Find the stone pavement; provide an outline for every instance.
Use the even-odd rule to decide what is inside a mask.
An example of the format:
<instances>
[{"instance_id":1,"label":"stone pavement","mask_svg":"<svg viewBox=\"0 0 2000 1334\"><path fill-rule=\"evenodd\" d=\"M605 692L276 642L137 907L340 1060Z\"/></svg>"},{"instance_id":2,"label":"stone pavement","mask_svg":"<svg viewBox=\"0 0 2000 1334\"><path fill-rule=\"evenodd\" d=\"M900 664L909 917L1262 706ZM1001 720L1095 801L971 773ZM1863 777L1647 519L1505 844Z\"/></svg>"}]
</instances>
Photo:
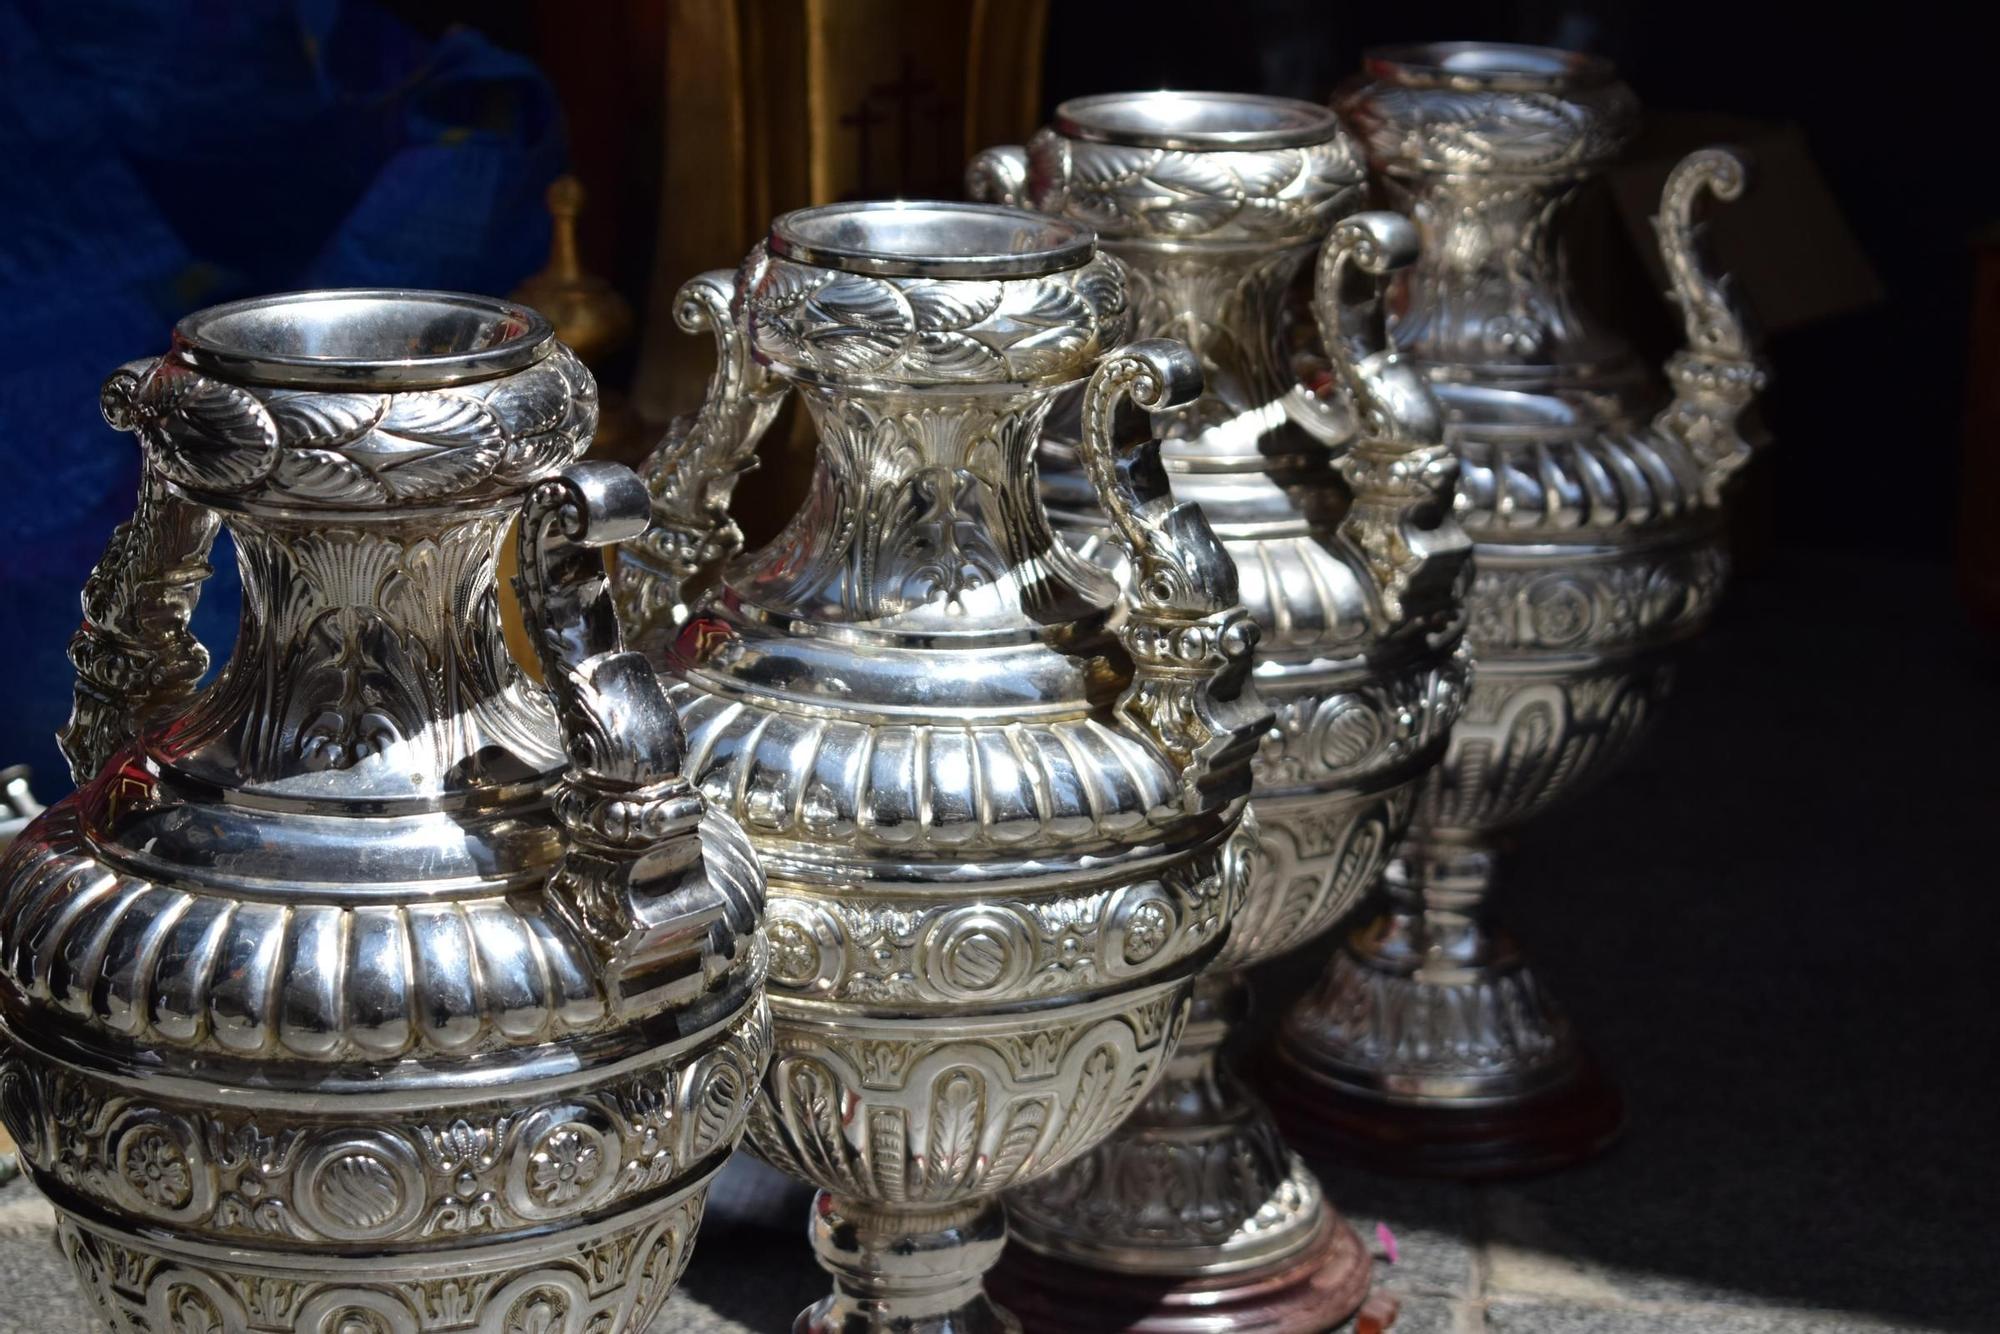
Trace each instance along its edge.
<instances>
[{"instance_id":1,"label":"stone pavement","mask_svg":"<svg viewBox=\"0 0 2000 1334\"><path fill-rule=\"evenodd\" d=\"M1628 1099L1625 1137L1601 1162L1533 1181L1482 1187L1403 1181L1323 1167L1331 1196L1373 1245L1377 1220L1393 1228L1400 1258L1379 1280L1402 1299L1394 1334L1990 1334L2000 1331L2000 1111L2000 996L1990 950L2000 938L2000 900L1981 837L2000 812L2000 648L1964 629L1942 567L1824 563L1796 555L1734 589L1715 630L1694 649L1668 721L1628 771L1525 833L1507 875L1510 921ZM776 1334L823 1289L803 1241L804 1197L767 1198L770 1183L733 1168L683 1284L653 1334ZM0 1188L0 1334L64 1334L85 1328L69 1276L50 1243L47 1207L18 1180ZM1316 962L1310 949L1278 970L1292 986Z\"/></svg>"}]
</instances>

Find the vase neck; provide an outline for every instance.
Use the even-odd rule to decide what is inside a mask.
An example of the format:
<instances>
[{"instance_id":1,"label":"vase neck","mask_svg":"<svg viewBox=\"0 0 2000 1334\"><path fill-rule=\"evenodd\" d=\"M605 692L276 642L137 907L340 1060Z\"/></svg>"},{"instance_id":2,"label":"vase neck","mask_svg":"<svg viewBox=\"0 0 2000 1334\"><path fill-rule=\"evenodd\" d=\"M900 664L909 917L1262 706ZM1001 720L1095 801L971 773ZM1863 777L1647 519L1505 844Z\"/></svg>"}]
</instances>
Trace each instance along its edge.
<instances>
[{"instance_id":1,"label":"vase neck","mask_svg":"<svg viewBox=\"0 0 2000 1334\"><path fill-rule=\"evenodd\" d=\"M1160 416L1163 455L1177 471L1241 471L1247 465L1278 465L1316 454L1316 447L1292 421L1284 406L1296 383L1283 344L1287 296L1293 281L1313 249L1311 243L1179 250L1134 243L1104 243L1125 263L1136 337L1169 338L1186 343L1200 359L1205 384L1201 397L1188 407Z\"/></svg>"},{"instance_id":2,"label":"vase neck","mask_svg":"<svg viewBox=\"0 0 2000 1334\"><path fill-rule=\"evenodd\" d=\"M860 626L898 636L1030 634L1037 638L1086 618L1104 614L1116 591L1054 535L1036 485L1034 446L1056 389L981 388L978 392L867 390L798 384L819 436L815 472L805 505L778 539L743 562L727 580L739 602L775 617L825 625Z\"/></svg>"},{"instance_id":3,"label":"vase neck","mask_svg":"<svg viewBox=\"0 0 2000 1334\"><path fill-rule=\"evenodd\" d=\"M1494 383L1521 388L1557 387L1630 375L1634 355L1625 340L1576 303L1563 238L1564 219L1581 179L1439 175L1395 181L1396 205L1415 220L1423 235L1419 261L1398 283L1396 341L1444 379Z\"/></svg>"},{"instance_id":4,"label":"vase neck","mask_svg":"<svg viewBox=\"0 0 2000 1334\"><path fill-rule=\"evenodd\" d=\"M419 516L324 516L309 521L237 514L229 518L242 574L243 600L236 648L219 678L151 743L155 754L175 771L222 787L310 804L450 802L482 789L548 781L564 762L552 712L541 690L525 679L504 644L498 609L497 556L517 506L510 504Z\"/></svg>"}]
</instances>

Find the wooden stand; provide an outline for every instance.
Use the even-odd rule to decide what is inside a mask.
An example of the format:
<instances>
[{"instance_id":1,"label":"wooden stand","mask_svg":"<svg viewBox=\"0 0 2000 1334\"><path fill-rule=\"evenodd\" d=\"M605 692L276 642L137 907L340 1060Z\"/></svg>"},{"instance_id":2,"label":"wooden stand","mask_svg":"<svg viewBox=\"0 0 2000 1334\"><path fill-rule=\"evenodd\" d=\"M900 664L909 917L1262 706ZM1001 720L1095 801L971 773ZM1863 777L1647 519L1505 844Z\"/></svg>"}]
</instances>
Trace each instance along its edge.
<instances>
[{"instance_id":1,"label":"wooden stand","mask_svg":"<svg viewBox=\"0 0 2000 1334\"><path fill-rule=\"evenodd\" d=\"M1467 1179L1488 1179L1527 1176L1560 1169L1598 1155L1617 1137L1624 1120L1622 1100L1588 1057L1573 1078L1539 1095L1509 1103L1419 1106L1356 1095L1304 1078L1293 1069L1262 1091L1293 1149L1313 1161L1346 1163L1392 1174Z\"/></svg>"},{"instance_id":2,"label":"wooden stand","mask_svg":"<svg viewBox=\"0 0 2000 1334\"><path fill-rule=\"evenodd\" d=\"M1199 1280L1127 1274L1067 1264L1018 1244L1010 1245L987 1283L997 1299L1036 1334L1217 1334L1322 1334L1347 1320L1368 1296L1373 1261L1352 1229L1327 1209L1312 1244L1276 1265Z\"/></svg>"}]
</instances>

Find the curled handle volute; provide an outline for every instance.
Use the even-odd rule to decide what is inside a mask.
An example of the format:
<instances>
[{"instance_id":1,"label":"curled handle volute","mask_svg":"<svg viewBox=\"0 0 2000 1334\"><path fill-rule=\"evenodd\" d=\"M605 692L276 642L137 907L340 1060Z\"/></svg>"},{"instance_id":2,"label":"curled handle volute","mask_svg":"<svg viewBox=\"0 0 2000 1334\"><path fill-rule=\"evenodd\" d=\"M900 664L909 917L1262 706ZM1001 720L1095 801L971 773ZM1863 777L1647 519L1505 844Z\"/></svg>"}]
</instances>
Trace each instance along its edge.
<instances>
[{"instance_id":1,"label":"curled handle volute","mask_svg":"<svg viewBox=\"0 0 2000 1334\"><path fill-rule=\"evenodd\" d=\"M1146 339L1105 355L1083 391L1080 458L1131 564L1120 636L1133 662L1134 678L1116 705L1120 721L1158 747L1181 772L1183 801L1189 810L1209 809L1248 795L1250 756L1272 717L1252 686L1250 672L1258 628L1240 604L1234 562L1197 505L1174 500L1149 413L1193 403L1203 389L1199 363L1184 344Z\"/></svg>"},{"instance_id":2,"label":"curled handle volute","mask_svg":"<svg viewBox=\"0 0 2000 1334\"><path fill-rule=\"evenodd\" d=\"M1676 397L1655 421L1655 428L1684 441L1702 468L1706 498L1719 505L1728 480L1751 458L1754 449L1739 427L1740 419L1767 382L1767 372L1754 357L1754 329L1730 279L1710 255L1702 210L1707 198L1733 202L1744 194L1750 179L1749 163L1739 150L1711 146L1689 154L1670 172L1654 223L1670 285L1669 296L1681 311L1688 345L1670 358L1665 367Z\"/></svg>"},{"instance_id":3,"label":"curled handle volute","mask_svg":"<svg viewBox=\"0 0 2000 1334\"><path fill-rule=\"evenodd\" d=\"M1417 260L1418 231L1408 218L1392 212L1364 212L1336 223L1322 248L1315 284L1314 308L1334 371L1349 401L1356 425L1353 443L1338 464L1354 496L1339 536L1363 558L1376 586L1376 632L1384 636L1434 628L1457 619L1472 546L1450 513L1459 463L1446 441L1444 413L1422 370L1395 350L1387 331L1387 291L1393 274Z\"/></svg>"},{"instance_id":4,"label":"curled handle volute","mask_svg":"<svg viewBox=\"0 0 2000 1334\"><path fill-rule=\"evenodd\" d=\"M645 535L621 547L618 562L620 601L635 641L672 630L684 616L687 583L742 551L744 536L729 512L734 490L741 476L756 465L755 449L781 406L785 383L756 361L735 306L741 277L725 269L702 273L681 286L675 301L676 322L688 333L712 332L719 354L700 409L675 420L644 466L645 483L651 497L652 523Z\"/></svg>"},{"instance_id":5,"label":"curled handle volute","mask_svg":"<svg viewBox=\"0 0 2000 1334\"><path fill-rule=\"evenodd\" d=\"M1018 145L988 147L975 155L966 168L964 185L967 197L976 202L1022 207L1027 207L1029 163L1026 149Z\"/></svg>"},{"instance_id":6,"label":"curled handle volute","mask_svg":"<svg viewBox=\"0 0 2000 1334\"><path fill-rule=\"evenodd\" d=\"M1072 158L1068 139L1051 129L1042 129L1025 145L1002 145L981 150L967 165L964 183L967 197L977 202L1006 205L1061 216L1067 207Z\"/></svg>"},{"instance_id":7,"label":"curled handle volute","mask_svg":"<svg viewBox=\"0 0 2000 1334\"><path fill-rule=\"evenodd\" d=\"M549 881L553 908L596 950L607 995L625 1017L693 1001L728 962L761 917L764 885L752 859L717 846L717 856L731 862L722 875L704 854L704 801L684 774L685 736L664 684L646 656L624 645L600 548L637 537L651 520L651 496L635 474L618 464L583 461L530 489L520 522L517 592L553 700L569 764L555 794L555 809L567 835L563 858Z\"/></svg>"},{"instance_id":8,"label":"curled handle volute","mask_svg":"<svg viewBox=\"0 0 2000 1334\"><path fill-rule=\"evenodd\" d=\"M220 521L214 510L183 497L152 468L147 433L150 414L142 391L160 363L150 359L128 363L114 371L101 389L100 406L109 425L140 437L142 464L135 512L113 534L82 589L82 623L71 639L67 653L76 671L71 716L57 739L78 785L93 779L117 751L190 699L209 665L209 656L189 627L204 582L213 571L208 558Z\"/></svg>"}]
</instances>

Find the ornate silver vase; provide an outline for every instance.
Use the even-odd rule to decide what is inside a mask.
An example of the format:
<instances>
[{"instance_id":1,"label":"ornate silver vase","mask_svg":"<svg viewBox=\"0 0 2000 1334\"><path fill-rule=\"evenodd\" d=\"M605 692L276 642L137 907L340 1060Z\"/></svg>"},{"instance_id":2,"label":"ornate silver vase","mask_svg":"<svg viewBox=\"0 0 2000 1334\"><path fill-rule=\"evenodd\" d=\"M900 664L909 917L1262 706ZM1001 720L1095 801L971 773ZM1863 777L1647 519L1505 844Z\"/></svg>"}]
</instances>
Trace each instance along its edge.
<instances>
[{"instance_id":1,"label":"ornate silver vase","mask_svg":"<svg viewBox=\"0 0 2000 1334\"><path fill-rule=\"evenodd\" d=\"M1476 543L1467 640L1478 665L1465 710L1371 911L1346 937L1319 987L1286 1017L1280 1047L1289 1065L1273 1096L1289 1132L1395 1168L1470 1175L1547 1169L1595 1151L1617 1131L1619 1105L1493 912L1492 883L1507 833L1557 800L1598 780L1630 751L1666 696L1677 649L1706 622L1727 573L1720 510L1728 477L1750 454L1737 422L1764 380L1726 285L1700 252L1695 212L1705 193L1734 199L1745 185L1743 163L1725 150L1697 151L1671 173L1656 223L1674 299L1685 314L1689 347L1667 363L1673 394L1663 408L1619 334L1594 321L1567 282L1557 219L1576 186L1622 148L1636 114L1634 99L1602 60L1538 48L1451 44L1382 51L1338 105L1364 141L1390 195L1425 229L1424 257L1402 282L1394 332L1400 346L1429 369L1462 461L1456 512Z\"/></svg>"},{"instance_id":2,"label":"ornate silver vase","mask_svg":"<svg viewBox=\"0 0 2000 1334\"><path fill-rule=\"evenodd\" d=\"M683 288L682 324L715 331L721 360L701 415L670 435L650 467L657 527L626 553L634 616L660 633L702 787L742 819L772 876L774 1058L750 1133L759 1154L818 1187L810 1235L835 1292L799 1317L797 1331L978 1333L1021 1328L981 1287L1007 1235L998 1195L1085 1153L1129 1113L1160 1076L1188 1015L1194 976L1223 945L1254 836L1242 822L1252 750L1271 718L1249 682L1256 628L1239 605L1234 567L1198 509L1170 496L1145 408L1175 406L1200 392L1199 367L1182 345L1158 341L1119 346L1129 322L1124 274L1082 228L1018 210L951 203L833 205L782 216L737 275L706 274ZM729 487L782 392L801 397L819 433L818 464L807 504L769 547L727 562L714 586L690 600L687 582L739 543L725 516ZM1139 571L1129 595L1055 536L1036 488L1034 445L1051 401L1081 384L1082 463Z\"/></svg>"},{"instance_id":3,"label":"ornate silver vase","mask_svg":"<svg viewBox=\"0 0 2000 1334\"><path fill-rule=\"evenodd\" d=\"M1207 390L1199 401L1157 417L1176 496L1199 499L1238 567L1244 601L1261 630L1254 680L1277 714L1253 764L1258 842L1246 905L1223 953L1198 982L1195 1019L1163 1083L1094 1153L1009 1197L1017 1250L1006 1263L1004 1296L1039 1330L1318 1332L1347 1317L1367 1294L1368 1253L1222 1057L1230 1025L1248 1006L1243 970L1321 935L1372 883L1414 808L1417 783L1439 761L1463 692L1460 603L1471 547L1448 513L1455 463L1420 373L1386 350L1381 278L1414 258L1416 230L1396 214L1354 214L1365 182L1358 152L1326 108L1282 99L1202 92L1105 95L1067 103L1025 149L989 149L968 172L973 194L1021 201L1096 229L1102 245L1126 264L1138 333L1182 337L1201 359ZM1084 554L1130 576L1083 476L1069 423L1058 419L1044 434L1041 478L1056 524ZM1283 347L1286 297L1300 268L1324 240L1315 304L1348 395L1333 409L1301 393Z\"/></svg>"},{"instance_id":4,"label":"ornate silver vase","mask_svg":"<svg viewBox=\"0 0 2000 1334\"><path fill-rule=\"evenodd\" d=\"M37 1184L58 1206L60 1238L99 1322L122 1334L639 1333L666 1299L690 1252L708 1181L736 1146L770 1050L760 872L747 839L681 776L683 734L654 668L619 641L599 547L644 528L647 492L627 469L579 462L596 418L594 382L532 310L450 293L341 291L277 296L208 309L181 322L166 356L120 368L104 386L106 418L140 437L145 461L138 507L90 578L75 641L76 711L62 738L81 787L23 831L0 870L0 1112ZM244 604L236 650L214 684L195 692L206 658L187 626L219 522L228 522L242 563ZM507 656L496 608L496 557L518 518L523 602L549 686L530 683Z\"/></svg>"}]
</instances>

